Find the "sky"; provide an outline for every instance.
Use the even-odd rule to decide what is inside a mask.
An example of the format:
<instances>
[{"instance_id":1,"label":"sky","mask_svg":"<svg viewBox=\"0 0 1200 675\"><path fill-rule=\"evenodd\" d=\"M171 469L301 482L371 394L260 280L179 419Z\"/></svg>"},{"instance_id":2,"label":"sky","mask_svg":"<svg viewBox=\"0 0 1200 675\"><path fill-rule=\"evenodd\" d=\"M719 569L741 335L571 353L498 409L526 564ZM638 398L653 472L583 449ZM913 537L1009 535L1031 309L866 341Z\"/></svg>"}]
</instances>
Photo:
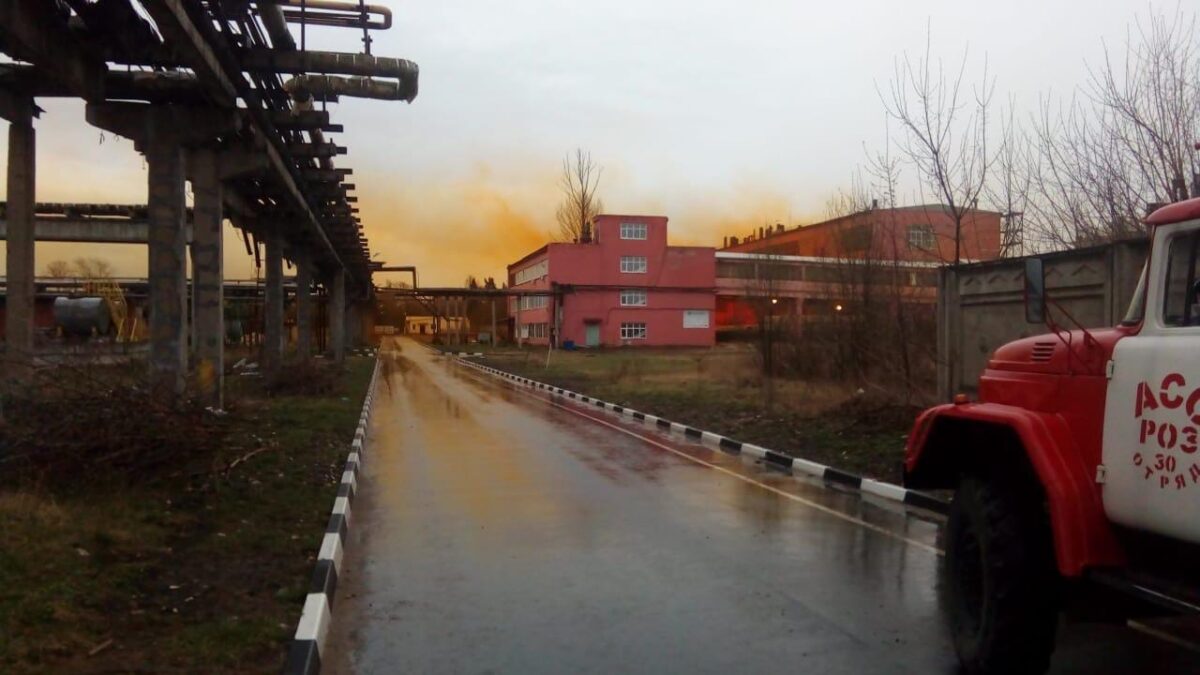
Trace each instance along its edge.
<instances>
[{"instance_id":1,"label":"sky","mask_svg":"<svg viewBox=\"0 0 1200 675\"><path fill-rule=\"evenodd\" d=\"M552 238L562 159L578 146L603 167L599 192L608 213L667 215L673 244L719 245L723 235L740 235L765 223L797 224L821 220L827 198L848 185L865 152L885 146L889 128L879 92L888 86L897 57L920 55L930 34L933 56L955 66L966 56L968 81L979 79L985 63L1001 100L1013 99L1019 113L1032 110L1041 96L1069 95L1104 54L1104 45L1120 50L1132 22L1152 8L1172 14L1178 5L1137 0L1012 0L1000 2L904 0L790 1L618 0L590 3L537 0L515 2L372 0L393 8L394 27L374 34L373 54L411 59L420 66L420 93L413 103L347 99L329 109L347 131L333 138L350 150L335 163L353 168L362 220L376 260L418 267L423 285L461 285L467 275L504 277L505 266ZM78 101L41 100L46 111L38 122L38 201L145 203L146 167L130 142L87 126ZM142 276L146 269L144 247L38 244L38 271L50 260L89 256L108 259L121 275ZM310 49L361 51L360 32L314 28L307 37ZM254 263L232 230L226 240L226 277L251 278ZM7 135L0 135L0 162L6 157Z\"/></svg>"}]
</instances>

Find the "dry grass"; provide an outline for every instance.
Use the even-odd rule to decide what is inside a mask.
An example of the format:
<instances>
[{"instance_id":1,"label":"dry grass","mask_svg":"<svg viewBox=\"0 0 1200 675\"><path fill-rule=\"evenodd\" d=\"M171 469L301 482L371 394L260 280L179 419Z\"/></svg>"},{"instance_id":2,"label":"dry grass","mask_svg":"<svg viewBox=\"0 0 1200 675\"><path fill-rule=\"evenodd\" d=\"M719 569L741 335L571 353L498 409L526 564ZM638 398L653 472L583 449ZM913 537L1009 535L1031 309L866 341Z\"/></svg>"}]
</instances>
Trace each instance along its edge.
<instances>
[{"instance_id":1,"label":"dry grass","mask_svg":"<svg viewBox=\"0 0 1200 675\"><path fill-rule=\"evenodd\" d=\"M373 360L352 358L332 395L263 397L231 385L227 444L195 462L182 457L134 480L38 481L0 490L0 673L106 673L110 672L245 673L279 672L287 639L299 616L315 555L358 416ZM230 463L250 451L257 452L230 470ZM124 411L126 418L136 420L137 411Z\"/></svg>"},{"instance_id":2,"label":"dry grass","mask_svg":"<svg viewBox=\"0 0 1200 675\"><path fill-rule=\"evenodd\" d=\"M666 418L865 475L898 481L904 440L918 409L876 392L865 393L851 383L823 380L765 378L757 366L755 351L749 345L733 343L709 349L625 349L551 353L548 366L545 350L491 350L484 359L493 366Z\"/></svg>"}]
</instances>

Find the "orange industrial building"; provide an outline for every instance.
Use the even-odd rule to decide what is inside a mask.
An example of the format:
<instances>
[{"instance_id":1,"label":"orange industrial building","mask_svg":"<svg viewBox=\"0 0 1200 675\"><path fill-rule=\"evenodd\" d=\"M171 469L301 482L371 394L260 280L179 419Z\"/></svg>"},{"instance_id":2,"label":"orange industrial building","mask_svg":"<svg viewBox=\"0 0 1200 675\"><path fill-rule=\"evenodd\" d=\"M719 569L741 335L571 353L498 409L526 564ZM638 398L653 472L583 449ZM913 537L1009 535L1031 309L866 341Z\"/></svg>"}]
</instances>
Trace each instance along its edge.
<instances>
[{"instance_id":1,"label":"orange industrial building","mask_svg":"<svg viewBox=\"0 0 1200 675\"><path fill-rule=\"evenodd\" d=\"M745 237L727 236L720 251L833 258L865 258L951 264L955 263L955 221L947 207L935 204L893 208L874 208L810 225L787 229L783 226L763 227ZM963 214L959 255L959 262L974 262L998 258L1003 256L1002 214L992 211L972 209Z\"/></svg>"}]
</instances>

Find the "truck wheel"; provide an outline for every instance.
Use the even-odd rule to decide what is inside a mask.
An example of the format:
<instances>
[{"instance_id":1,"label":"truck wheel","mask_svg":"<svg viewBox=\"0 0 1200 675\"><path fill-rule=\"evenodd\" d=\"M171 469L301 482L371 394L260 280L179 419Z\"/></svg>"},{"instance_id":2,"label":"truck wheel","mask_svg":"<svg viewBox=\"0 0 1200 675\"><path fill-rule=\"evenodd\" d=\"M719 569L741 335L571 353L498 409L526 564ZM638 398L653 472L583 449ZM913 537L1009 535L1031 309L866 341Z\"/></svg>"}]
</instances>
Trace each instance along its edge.
<instances>
[{"instance_id":1,"label":"truck wheel","mask_svg":"<svg viewBox=\"0 0 1200 675\"><path fill-rule=\"evenodd\" d=\"M969 476L962 480L952 504L946 534L945 575L949 617L954 645L965 671L974 675L1042 673L1048 668L1058 620L1058 575L1055 567L1050 528L1042 503L1019 481L993 477L986 480Z\"/></svg>"}]
</instances>

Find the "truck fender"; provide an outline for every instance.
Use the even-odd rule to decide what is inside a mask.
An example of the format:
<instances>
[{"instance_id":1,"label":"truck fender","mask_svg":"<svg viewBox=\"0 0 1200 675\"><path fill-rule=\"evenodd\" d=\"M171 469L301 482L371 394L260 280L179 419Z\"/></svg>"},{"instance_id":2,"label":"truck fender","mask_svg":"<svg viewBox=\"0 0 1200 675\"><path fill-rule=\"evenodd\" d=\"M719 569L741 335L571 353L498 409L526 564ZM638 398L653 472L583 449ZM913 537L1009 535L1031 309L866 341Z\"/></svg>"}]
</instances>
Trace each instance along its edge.
<instances>
[{"instance_id":1,"label":"truck fender","mask_svg":"<svg viewBox=\"0 0 1200 675\"><path fill-rule=\"evenodd\" d=\"M930 409L919 417L907 442L904 469L906 486L921 489L953 488L962 474L980 462L1006 459L1004 453L1020 453L1042 487L1048 508L1058 569L1067 578L1079 577L1087 567L1124 565L1125 556L1105 515L1099 489L1066 424L1059 416L996 403L943 404Z\"/></svg>"}]
</instances>

